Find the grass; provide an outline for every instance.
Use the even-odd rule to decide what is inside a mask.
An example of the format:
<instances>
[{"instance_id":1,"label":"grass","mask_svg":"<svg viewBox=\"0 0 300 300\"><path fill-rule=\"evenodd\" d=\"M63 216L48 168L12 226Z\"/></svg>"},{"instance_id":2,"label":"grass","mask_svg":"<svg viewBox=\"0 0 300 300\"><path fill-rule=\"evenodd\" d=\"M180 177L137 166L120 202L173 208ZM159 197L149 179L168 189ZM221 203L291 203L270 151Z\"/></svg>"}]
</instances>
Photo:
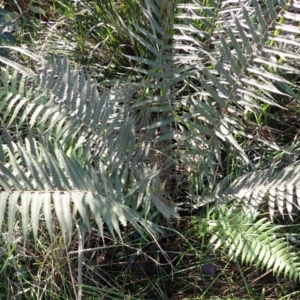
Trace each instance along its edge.
<instances>
[{"instance_id":1,"label":"grass","mask_svg":"<svg viewBox=\"0 0 300 300\"><path fill-rule=\"evenodd\" d=\"M0 299L167 299L175 300L180 299L294 299L300 294L299 283L274 276L273 274L242 263L239 258L229 260L228 254L208 246L211 232L207 232L208 224L214 221L208 207L181 212L181 221L168 222L162 219L161 224L166 233L155 242L149 236L147 240L132 241L133 230L123 228L123 241L114 242L108 234L104 244L96 230L88 233L80 245L77 233L73 235L73 240L66 249L60 237L51 244L42 230L36 243L31 238L25 249L20 241L22 236L17 227L15 234L16 240L10 248L6 247L4 238L0 250ZM23 2L13 1L5 5L8 11L22 13L18 22L18 41L41 54L54 55L66 55L77 65L92 75L100 84L124 76L129 76L127 68L131 68L130 75L137 75L133 69L135 62L127 56L139 56L147 59L151 54L142 43L137 45L129 35L126 27L134 28L133 23L143 23L142 13L135 1L81 1L76 4L66 0L46 1L41 7L43 14L36 13ZM290 122L282 120L280 110L274 109L267 104L264 108L264 113L256 117L249 112L244 121L248 132L258 138L264 135L279 142L287 148L298 148L298 144L290 139L299 128L298 118L300 109L296 103L285 113ZM260 159L266 162L276 160L279 155L277 151L264 151L253 145L245 145L247 150L254 156L256 151L261 151ZM225 163L227 169L226 173L235 173L240 162L227 148ZM183 180L187 184L196 179L188 174L198 170L188 169L182 161L180 167L186 173ZM213 276L205 275L203 267L214 263L218 268ZM178 201L186 201L186 191L174 195ZM287 222L291 233L297 233L298 229ZM80 247L85 249L81 256L77 253ZM186 155L187 161L192 161L194 157ZM162 159L158 154L154 156L157 160ZM38 1L32 4L39 8ZM161 252L161 248L165 251L165 255ZM131 266L130 261L135 258Z\"/></svg>"},{"instance_id":2,"label":"grass","mask_svg":"<svg viewBox=\"0 0 300 300\"><path fill-rule=\"evenodd\" d=\"M173 230L168 237L161 240L160 245L172 259L173 269L169 265L153 243L143 249L143 245L139 245L143 250L130 270L126 271L130 259L137 249L129 241L125 244L118 244L108 241L105 247L99 240L97 233L91 233L85 240L85 250L82 260L82 265L79 269L75 238L72 249L65 249L60 241L55 241L55 246L47 245L46 241L38 241L38 246L30 245L25 249L16 243L9 253L2 253L0 259L2 263L0 293L4 297L15 298L36 299L41 297L45 299L73 299L78 296L79 288L77 280L79 271L82 278L82 299L92 298L103 299L290 299L284 296L292 293L296 288L292 282L273 277L270 272L265 273L252 267L243 266L238 260L228 262L226 255L218 252L212 253L211 249L205 249L205 244L193 230L182 235ZM203 274L202 267L210 263L215 263L218 269L215 275L211 277ZM189 217L184 221L189 223ZM100 294L103 298L97 298Z\"/></svg>"},{"instance_id":3,"label":"grass","mask_svg":"<svg viewBox=\"0 0 300 300\"><path fill-rule=\"evenodd\" d=\"M147 243L131 241L133 232L124 233L125 243L115 243L108 237L104 246L97 232L93 230L85 239L83 256L79 261L77 241L76 236L69 247L65 249L61 239L50 244L46 237L38 240L37 245L28 244L25 250L19 242L15 242L8 253L2 246L0 276L1 280L0 293L3 297L14 299L39 299L76 299L81 289L82 299L213 299L294 299L287 297L298 294L296 283L275 277L269 272L264 272L253 267L248 267L237 260L228 261L227 254L207 248L207 238L205 234L195 232L195 223L191 223L191 217L186 217L177 226L177 230L169 230L164 238L158 240L159 244L165 251L172 263L172 268L155 243ZM212 276L203 274L203 266L214 263L217 267L217 272ZM132 267L128 269L129 262L137 249L141 251ZM77 281L79 274L82 279L82 285ZM203 224L206 220L202 219L199 224Z\"/></svg>"}]
</instances>

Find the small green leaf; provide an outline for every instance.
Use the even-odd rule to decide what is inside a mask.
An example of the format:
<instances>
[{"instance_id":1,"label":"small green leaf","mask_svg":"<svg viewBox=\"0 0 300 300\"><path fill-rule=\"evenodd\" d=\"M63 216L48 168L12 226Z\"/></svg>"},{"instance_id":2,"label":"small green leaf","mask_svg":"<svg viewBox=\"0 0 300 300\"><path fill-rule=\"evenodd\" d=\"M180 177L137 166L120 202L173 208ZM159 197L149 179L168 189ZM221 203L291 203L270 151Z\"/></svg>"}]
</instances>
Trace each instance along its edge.
<instances>
[{"instance_id":1,"label":"small green leaf","mask_svg":"<svg viewBox=\"0 0 300 300\"><path fill-rule=\"evenodd\" d=\"M42 14L44 15L45 13L45 11L39 7L38 6L34 6L30 4L28 6L31 11L35 13Z\"/></svg>"}]
</instances>

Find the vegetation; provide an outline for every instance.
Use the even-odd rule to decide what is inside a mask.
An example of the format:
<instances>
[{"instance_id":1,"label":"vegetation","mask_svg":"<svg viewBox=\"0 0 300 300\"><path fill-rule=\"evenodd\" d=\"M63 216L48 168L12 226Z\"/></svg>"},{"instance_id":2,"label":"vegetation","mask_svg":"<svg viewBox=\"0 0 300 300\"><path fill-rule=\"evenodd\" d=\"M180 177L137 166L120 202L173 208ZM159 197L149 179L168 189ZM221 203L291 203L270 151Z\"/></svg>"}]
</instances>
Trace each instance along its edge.
<instances>
[{"instance_id":1,"label":"vegetation","mask_svg":"<svg viewBox=\"0 0 300 300\"><path fill-rule=\"evenodd\" d=\"M113 1L92 0L72 1L63 0L32 1L13 1L3 2L0 12L0 63L1 67L0 106L0 299L293 299L300 295L299 167L299 76L300 72L299 47L299 2L282 0L220 1L119 0Z\"/></svg>"}]
</instances>

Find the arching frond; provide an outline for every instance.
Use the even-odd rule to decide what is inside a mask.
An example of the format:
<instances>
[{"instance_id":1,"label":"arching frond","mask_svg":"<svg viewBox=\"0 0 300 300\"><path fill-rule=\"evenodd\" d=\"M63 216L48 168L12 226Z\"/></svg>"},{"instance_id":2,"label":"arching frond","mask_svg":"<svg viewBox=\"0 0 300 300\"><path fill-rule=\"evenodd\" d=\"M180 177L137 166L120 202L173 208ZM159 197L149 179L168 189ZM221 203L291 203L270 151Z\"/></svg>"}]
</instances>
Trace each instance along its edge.
<instances>
[{"instance_id":1,"label":"arching frond","mask_svg":"<svg viewBox=\"0 0 300 300\"><path fill-rule=\"evenodd\" d=\"M234 201L238 203L242 203L243 207L249 209L254 213L256 213L264 200L268 201L270 216L273 217L276 207L282 216L283 215L288 214L291 218L295 211L299 210L300 198L299 193L300 189L299 182L300 165L292 165L282 169L281 171L277 171L272 167L268 169L259 171L251 172L236 179L229 185L230 186L218 195L219 200L216 205L230 201Z\"/></svg>"},{"instance_id":2,"label":"arching frond","mask_svg":"<svg viewBox=\"0 0 300 300\"><path fill-rule=\"evenodd\" d=\"M284 275L284 277L298 281L300 276L300 262L298 256L294 251L294 247L288 243L287 238L278 236L280 231L279 227L275 226L265 218L255 220L253 213L248 211L244 214L237 214L232 210L227 210L220 210L220 214L216 220L212 229L215 233L210 240L210 244L213 244L215 249L221 248L223 251L227 252L229 256L235 259L240 258L243 263L250 265L254 265L258 268L263 269L272 270L274 275Z\"/></svg>"},{"instance_id":3,"label":"arching frond","mask_svg":"<svg viewBox=\"0 0 300 300\"><path fill-rule=\"evenodd\" d=\"M143 163L148 146L138 148L135 132L137 119L131 117L136 113L128 105L136 88L130 85L117 88L111 91L105 89L101 95L92 80L75 69L71 69L69 62L65 59L59 59L29 80L27 75L14 72L12 76L9 68L4 72L1 90L2 99L0 110L2 126L1 133L1 159L0 163L1 207L8 208L7 220L8 228L11 237L16 214L20 210L25 241L31 225L35 238L40 224L41 214L45 219L45 224L51 237L53 236L52 206L66 241L71 239L73 220L77 213L88 228L90 215L94 216L103 237L103 223L105 223L113 236L116 231L120 237L119 223L126 225L128 221L141 232L140 224L152 231L156 227L143 219L149 212L149 207L143 210L144 215L139 216L136 211L145 204L132 200L136 197L150 197L153 188L151 182L159 177L160 170ZM158 198L150 206L154 205L168 218L176 215L175 210L167 203ZM0 218L2 223L6 215L3 211ZM128 192L128 184L133 188ZM25 89L27 83L30 89Z\"/></svg>"},{"instance_id":4,"label":"arching frond","mask_svg":"<svg viewBox=\"0 0 300 300\"><path fill-rule=\"evenodd\" d=\"M261 144L272 149L279 150L280 146L264 136L247 132L248 117L260 114L263 105L272 105L283 109L284 103L278 101L278 97L283 97L291 102L296 93L294 83L286 79L286 72L295 75L299 74L298 39L298 28L293 25L285 26L283 20L297 17L290 12L298 9L296 3L282 1L274 3L270 0L263 4L256 0L249 2L210 2L207 7L201 1L193 1L193 4L174 3L174 19L170 23L170 18L161 12L162 1L146 0L145 5L139 4L148 23L142 28L140 24L135 24L135 30L128 30L135 42L149 50L149 57L129 57L138 63L131 69L139 74L143 74L145 90L140 99L141 107L148 111L158 111L162 113L161 119L175 124L177 145L181 150L179 156L190 165L194 165L197 178L197 186L201 186L207 182L212 183L216 181L214 165L222 165L222 151L225 147L231 147L250 167L255 168L239 142L239 138ZM157 129L167 128L168 122L157 123ZM241 163L241 170L245 167ZM282 47L284 41L286 47Z\"/></svg>"}]
</instances>

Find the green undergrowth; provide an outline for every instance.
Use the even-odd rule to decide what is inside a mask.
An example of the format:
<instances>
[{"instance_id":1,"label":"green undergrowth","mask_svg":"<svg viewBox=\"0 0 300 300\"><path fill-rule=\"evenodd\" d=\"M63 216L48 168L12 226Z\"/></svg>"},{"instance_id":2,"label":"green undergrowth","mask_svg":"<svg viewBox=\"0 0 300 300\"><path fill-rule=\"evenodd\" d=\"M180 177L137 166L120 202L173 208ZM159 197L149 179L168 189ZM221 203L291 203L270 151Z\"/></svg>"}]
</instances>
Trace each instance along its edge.
<instances>
[{"instance_id":1,"label":"green undergrowth","mask_svg":"<svg viewBox=\"0 0 300 300\"><path fill-rule=\"evenodd\" d=\"M238 30L230 32L231 44L224 29L230 22L226 19L232 11L220 2L174 1L177 11L165 1L100 1L83 1L51 0L43 1L16 1L2 3L0 37L1 46L21 46L51 63L55 63L55 57L68 57L70 69L77 67L81 75L89 74L100 93L107 94L113 90L130 90L130 100L123 106L133 108L122 122L136 118L131 129L135 136L134 153L143 156L142 162L146 176L136 184L131 176L142 173L141 169L114 173L104 162L123 147L112 142L114 149L92 163L82 156L83 148L74 149L72 142L60 145L67 159L72 158L81 166L87 167L91 181L98 180L93 170L100 165L101 180L108 195L137 207L135 215L145 217L145 223L154 223L161 230L156 234L141 228L142 236L131 225L118 227L120 234L115 237L110 233L119 220L114 215L110 224L95 219L89 215L90 229L86 230L74 213L74 232L69 232L71 239L66 245L58 220L53 222L54 240L49 239L46 221L41 217L37 236L30 232L25 243L22 220L17 218L15 224L5 223L12 210L0 214L2 234L0 238L0 299L171 299L296 299L300 296L299 225L299 190L298 184L299 156L299 67L294 48L283 48L282 43L291 46L281 33L288 28L272 29L277 13L280 25L289 20L281 16L289 7L283 3L280 11L255 1L254 13L248 18L262 27L268 23L260 38L255 34L262 28L242 25L235 20ZM23 106L17 107L20 95L27 101L32 82L28 79L28 90L18 96L20 74L7 71L6 80L18 83L5 86L3 96L10 87L12 92L0 104L0 118L10 131L0 130L0 140L18 142L33 150L31 139L25 140L29 131L40 141L49 133L44 121L44 132L26 125L31 124L30 113L23 115ZM1 48L0 55L32 70L41 67L26 54ZM168 218L159 211L160 200L164 203L171 203L171 213L177 209L178 218ZM259 52L263 36L272 56L265 67ZM49 121L54 133L45 144L60 141L65 135ZM2 163L8 156L6 146L0 148L1 170L6 170L8 162ZM242 52L241 42L246 40L245 27L258 41L249 40ZM110 128L104 130L100 138L112 136L117 132ZM266 9L269 13L265 20L252 20ZM297 43L298 35L297 26L290 29ZM162 170L150 186L146 183L153 179L156 169ZM130 173L126 188L121 189L126 173ZM15 167L24 157L20 155L12 162ZM118 116L122 104L120 100L114 114ZM123 128L119 121L111 120L109 124L115 122L116 128ZM283 52L272 48L278 41ZM230 89L242 78L243 85ZM5 71L7 60L1 60L1 65ZM31 170L16 175L30 176ZM126 144L125 157L132 149ZM92 132L88 131L81 136L83 140ZM99 149L86 149L91 155ZM150 195L156 197L156 207L152 202ZM145 194L134 192L145 187ZM65 132L76 123L77 118L72 125L64 127ZM55 221L54 208L49 212ZM248 89L242 90L248 83L253 85ZM164 2L170 9L161 8ZM200 5L203 9L196 10L195 5ZM99 228L99 223L103 224L103 233ZM247 11L241 9L241 14L247 15ZM114 184L105 186L110 179ZM250 49L255 48L255 58ZM134 154L132 160L138 166ZM37 160L42 166L42 159Z\"/></svg>"},{"instance_id":2,"label":"green undergrowth","mask_svg":"<svg viewBox=\"0 0 300 300\"><path fill-rule=\"evenodd\" d=\"M202 212L198 212L203 218L184 217L181 222L164 229L165 235L158 238L154 241L141 239L134 240L134 231L123 231L124 243L114 242L109 236L105 236L105 245L96 230L87 234L83 242L84 250L81 256L78 250L78 236L74 235L71 244L66 248L60 238L52 243L46 238L47 234L40 233L41 238L35 243L29 240L25 249L22 245L22 236L15 231L16 241L9 249L5 246L1 248L0 260L1 264L0 276L1 280L0 291L1 297L13 299L76 299L81 295L82 299L293 299L293 295L298 295L299 285L295 282L276 275L271 271L266 271L257 266L252 266L242 261L239 257L235 258L228 256L228 252L221 249L214 249L214 245L210 245L211 232L205 232L205 223L213 223L215 219ZM212 265L216 266L215 272L208 274L205 268Z\"/></svg>"}]
</instances>

